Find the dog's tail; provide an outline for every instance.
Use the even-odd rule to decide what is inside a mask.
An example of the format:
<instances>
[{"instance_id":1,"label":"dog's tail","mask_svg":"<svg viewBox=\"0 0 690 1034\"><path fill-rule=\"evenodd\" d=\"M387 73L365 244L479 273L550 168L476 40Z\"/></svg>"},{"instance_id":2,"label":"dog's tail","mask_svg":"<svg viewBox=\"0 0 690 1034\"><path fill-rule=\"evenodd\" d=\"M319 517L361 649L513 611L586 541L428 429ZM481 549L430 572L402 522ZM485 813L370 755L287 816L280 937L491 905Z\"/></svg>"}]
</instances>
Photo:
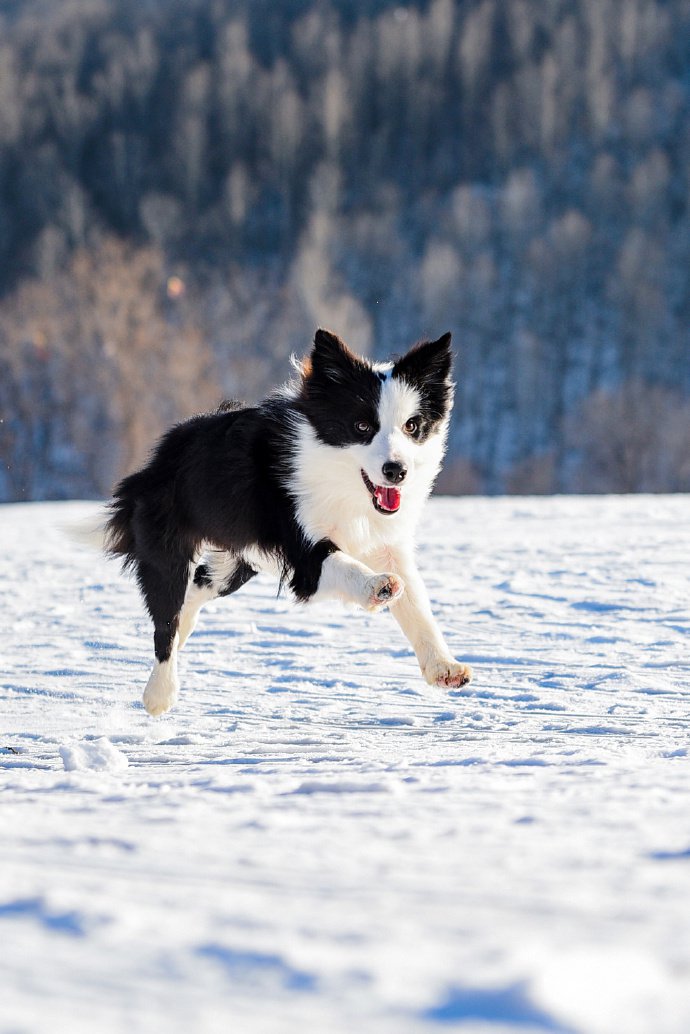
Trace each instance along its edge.
<instances>
[{"instance_id":1,"label":"dog's tail","mask_svg":"<svg viewBox=\"0 0 690 1034\"><path fill-rule=\"evenodd\" d=\"M101 552L112 557L121 557L126 567L135 560L135 538L133 528L133 519L136 503L136 492L132 483L137 475L132 475L121 482L117 487L113 500L97 512L86 518L62 526L63 533L76 544Z\"/></svg>"},{"instance_id":2,"label":"dog's tail","mask_svg":"<svg viewBox=\"0 0 690 1034\"><path fill-rule=\"evenodd\" d=\"M61 524L61 531L69 539L76 544L98 551L106 551L108 512L102 507L97 513L81 519Z\"/></svg>"},{"instance_id":3,"label":"dog's tail","mask_svg":"<svg viewBox=\"0 0 690 1034\"><path fill-rule=\"evenodd\" d=\"M75 544L111 556L121 556L126 565L132 562L134 549L134 538L131 528L131 519L133 508L126 500L115 500L87 518L63 523L61 527L62 533Z\"/></svg>"},{"instance_id":4,"label":"dog's tail","mask_svg":"<svg viewBox=\"0 0 690 1034\"><path fill-rule=\"evenodd\" d=\"M123 479L116 488L113 499L108 507L104 528L103 550L110 556L122 558L125 567L134 563L136 556L136 545L133 521L139 495L141 472L137 472Z\"/></svg>"}]
</instances>

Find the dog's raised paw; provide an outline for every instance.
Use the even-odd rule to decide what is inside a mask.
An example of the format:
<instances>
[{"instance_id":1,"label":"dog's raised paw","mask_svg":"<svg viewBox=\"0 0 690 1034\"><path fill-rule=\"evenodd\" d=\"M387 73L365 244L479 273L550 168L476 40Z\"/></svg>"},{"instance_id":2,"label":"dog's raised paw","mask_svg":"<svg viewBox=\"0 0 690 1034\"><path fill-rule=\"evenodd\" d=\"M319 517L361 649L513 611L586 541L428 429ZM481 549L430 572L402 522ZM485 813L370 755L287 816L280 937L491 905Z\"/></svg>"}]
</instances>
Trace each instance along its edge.
<instances>
[{"instance_id":1,"label":"dog's raised paw","mask_svg":"<svg viewBox=\"0 0 690 1034\"><path fill-rule=\"evenodd\" d=\"M395 574L385 573L368 579L367 586L367 596L365 607L372 612L392 603L404 593L404 584L401 578Z\"/></svg>"},{"instance_id":2,"label":"dog's raised paw","mask_svg":"<svg viewBox=\"0 0 690 1034\"><path fill-rule=\"evenodd\" d=\"M425 679L429 684L447 688L458 688L469 683L472 678L472 669L469 665L453 661L448 662L437 662L429 665L424 672Z\"/></svg>"}]
</instances>

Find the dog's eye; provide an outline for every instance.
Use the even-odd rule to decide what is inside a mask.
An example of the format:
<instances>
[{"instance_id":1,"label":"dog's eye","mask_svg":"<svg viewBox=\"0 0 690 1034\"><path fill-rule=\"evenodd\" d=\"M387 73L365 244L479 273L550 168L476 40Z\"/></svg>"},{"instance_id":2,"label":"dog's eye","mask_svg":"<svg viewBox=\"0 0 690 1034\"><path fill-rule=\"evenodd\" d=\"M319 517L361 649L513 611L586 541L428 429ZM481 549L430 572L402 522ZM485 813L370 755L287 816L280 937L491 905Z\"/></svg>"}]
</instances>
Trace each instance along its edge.
<instances>
[{"instance_id":1,"label":"dog's eye","mask_svg":"<svg viewBox=\"0 0 690 1034\"><path fill-rule=\"evenodd\" d=\"M356 432L361 435L365 435L370 433L372 429L371 425L365 421L357 421L354 426Z\"/></svg>"},{"instance_id":2,"label":"dog's eye","mask_svg":"<svg viewBox=\"0 0 690 1034\"><path fill-rule=\"evenodd\" d=\"M408 435L413 436L418 432L419 428L419 424L418 420L414 418L409 418L406 422L404 426L405 431Z\"/></svg>"}]
</instances>

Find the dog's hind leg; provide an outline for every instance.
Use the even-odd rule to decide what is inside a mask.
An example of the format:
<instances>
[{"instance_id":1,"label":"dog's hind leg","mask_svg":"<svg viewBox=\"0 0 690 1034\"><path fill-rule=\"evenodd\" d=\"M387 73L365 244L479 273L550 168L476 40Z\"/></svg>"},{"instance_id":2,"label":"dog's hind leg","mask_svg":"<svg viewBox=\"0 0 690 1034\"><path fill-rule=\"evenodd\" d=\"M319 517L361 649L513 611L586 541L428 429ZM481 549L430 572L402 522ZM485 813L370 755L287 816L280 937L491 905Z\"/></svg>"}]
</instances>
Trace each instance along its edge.
<instances>
[{"instance_id":1,"label":"dog's hind leg","mask_svg":"<svg viewBox=\"0 0 690 1034\"><path fill-rule=\"evenodd\" d=\"M196 626L199 614L204 605L214 599L219 595L217 588L214 584L207 564L197 564L194 569L193 576L189 582L179 619L178 636L179 634L178 649L182 649Z\"/></svg>"},{"instance_id":2,"label":"dog's hind leg","mask_svg":"<svg viewBox=\"0 0 690 1034\"><path fill-rule=\"evenodd\" d=\"M256 570L243 559L227 553L214 553L204 562L196 565L192 579L189 583L179 621L179 636L178 649L182 649L195 627L202 607L215 598L232 594L257 574Z\"/></svg>"},{"instance_id":3,"label":"dog's hind leg","mask_svg":"<svg viewBox=\"0 0 690 1034\"><path fill-rule=\"evenodd\" d=\"M141 562L138 567L138 579L154 624L154 645L155 657L154 666L143 695L144 705L149 714L156 716L168 711L176 702L179 690L179 681L177 669L177 656L179 640L179 621L187 585L189 567L187 559L160 567L148 562Z\"/></svg>"}]
</instances>

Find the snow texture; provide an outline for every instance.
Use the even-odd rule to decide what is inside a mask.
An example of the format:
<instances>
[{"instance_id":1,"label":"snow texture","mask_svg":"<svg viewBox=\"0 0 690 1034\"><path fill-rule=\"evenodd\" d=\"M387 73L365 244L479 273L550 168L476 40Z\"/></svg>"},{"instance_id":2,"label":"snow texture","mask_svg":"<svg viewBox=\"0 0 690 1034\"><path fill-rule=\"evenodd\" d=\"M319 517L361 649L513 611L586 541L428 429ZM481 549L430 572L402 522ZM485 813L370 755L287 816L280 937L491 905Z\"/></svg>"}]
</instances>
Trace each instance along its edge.
<instances>
[{"instance_id":1,"label":"snow texture","mask_svg":"<svg viewBox=\"0 0 690 1034\"><path fill-rule=\"evenodd\" d=\"M182 692L175 711L157 720L147 717L140 702L152 659L150 626L133 584L111 563L64 539L60 526L93 512L87 504L17 505L0 508L3 619L0 625L0 816L0 1030L4 1032L184 1032L256 1034L412 1034L435 1031L612 1034L685 1034L690 1028L690 502L686 496L522 500L433 499L421 531L420 561L437 614L457 656L475 666L475 682L451 693L426 686L390 615L294 605L262 577L208 608L181 657Z\"/></svg>"},{"instance_id":2,"label":"snow texture","mask_svg":"<svg viewBox=\"0 0 690 1034\"><path fill-rule=\"evenodd\" d=\"M60 746L59 751L66 771L84 770L109 771L115 772L128 766L127 757L120 751L104 736L94 741L72 746Z\"/></svg>"}]
</instances>

